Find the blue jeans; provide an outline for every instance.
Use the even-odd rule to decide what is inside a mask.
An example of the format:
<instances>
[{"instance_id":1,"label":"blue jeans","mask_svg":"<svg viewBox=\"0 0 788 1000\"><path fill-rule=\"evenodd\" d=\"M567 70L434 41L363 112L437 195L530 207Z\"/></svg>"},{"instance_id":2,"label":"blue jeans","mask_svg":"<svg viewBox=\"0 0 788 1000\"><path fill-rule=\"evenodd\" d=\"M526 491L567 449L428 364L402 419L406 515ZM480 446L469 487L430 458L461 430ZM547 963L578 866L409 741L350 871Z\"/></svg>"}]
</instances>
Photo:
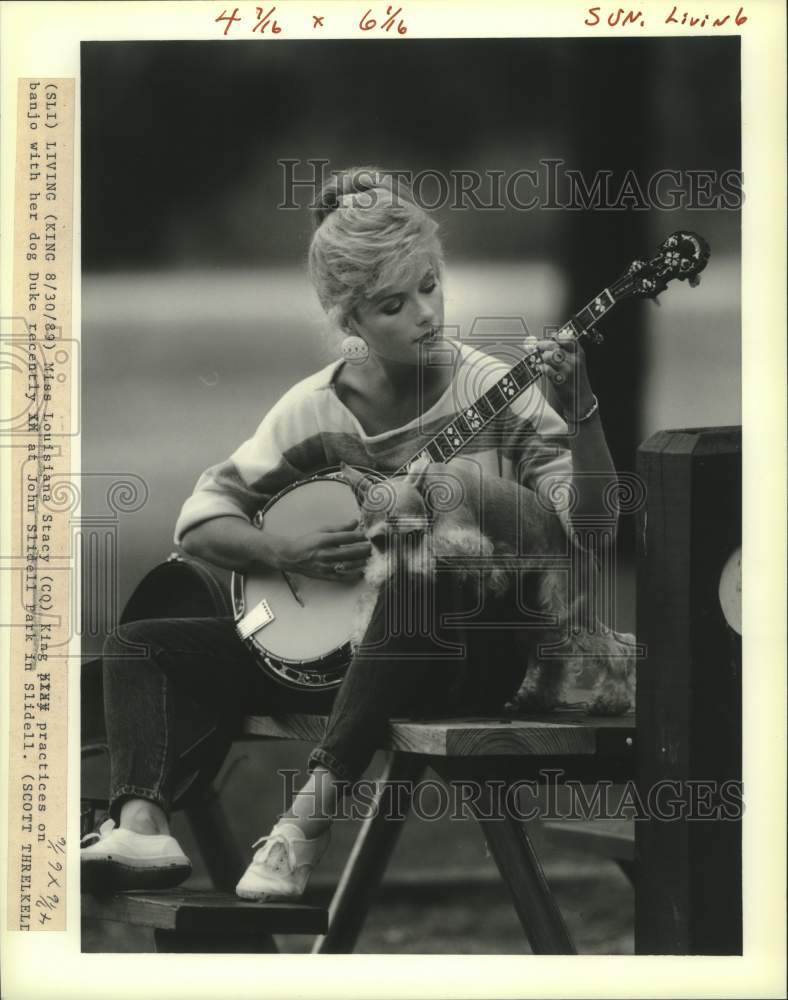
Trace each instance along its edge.
<instances>
[{"instance_id":1,"label":"blue jeans","mask_svg":"<svg viewBox=\"0 0 788 1000\"><path fill-rule=\"evenodd\" d=\"M525 666L512 647L513 598L488 598L480 609L477 582L461 580L456 572L441 570L431 581L403 572L381 588L370 623L337 691L320 693L289 690L264 673L238 636L231 618L150 619L122 625L105 642L103 663L105 716L111 765L110 815L117 820L122 802L129 797L153 801L169 813L196 781L205 782L217 772L246 715L300 712L329 715L323 739L309 756L309 769L322 765L350 783L365 771L391 717L498 714L520 684ZM473 623L447 620L449 614L471 616Z\"/></svg>"}]
</instances>

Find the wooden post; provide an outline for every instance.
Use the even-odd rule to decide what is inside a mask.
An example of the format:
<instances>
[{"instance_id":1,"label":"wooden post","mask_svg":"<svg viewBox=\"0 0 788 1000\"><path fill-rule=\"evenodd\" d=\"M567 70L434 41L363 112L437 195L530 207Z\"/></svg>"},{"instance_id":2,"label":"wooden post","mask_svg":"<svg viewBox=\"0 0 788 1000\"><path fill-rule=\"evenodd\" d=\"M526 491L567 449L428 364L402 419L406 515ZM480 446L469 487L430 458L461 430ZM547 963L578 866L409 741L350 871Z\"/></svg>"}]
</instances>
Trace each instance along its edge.
<instances>
[{"instance_id":1,"label":"wooden post","mask_svg":"<svg viewBox=\"0 0 788 1000\"><path fill-rule=\"evenodd\" d=\"M637 683L637 779L641 801L656 803L659 782L676 782L663 788L661 812L668 815L671 800L681 800L694 818L656 819L636 821L636 952L640 954L742 954L741 874L741 825L737 799L741 778L741 638L725 621L718 595L721 570L741 542L741 428L714 428L659 432L640 447L639 470L647 489L647 508L641 512L638 536L638 640L646 645L646 659L639 664Z\"/></svg>"}]
</instances>

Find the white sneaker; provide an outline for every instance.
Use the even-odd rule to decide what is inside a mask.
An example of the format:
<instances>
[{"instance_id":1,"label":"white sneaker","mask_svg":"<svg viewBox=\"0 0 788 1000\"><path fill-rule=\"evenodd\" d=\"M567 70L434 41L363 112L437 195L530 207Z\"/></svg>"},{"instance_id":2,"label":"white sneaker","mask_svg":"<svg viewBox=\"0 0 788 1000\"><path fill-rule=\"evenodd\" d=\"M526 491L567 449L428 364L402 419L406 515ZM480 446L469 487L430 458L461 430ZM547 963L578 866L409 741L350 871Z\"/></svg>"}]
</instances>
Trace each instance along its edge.
<instances>
[{"instance_id":1,"label":"white sneaker","mask_svg":"<svg viewBox=\"0 0 788 1000\"><path fill-rule=\"evenodd\" d=\"M100 827L98 832L89 834L81 840L81 888L83 892L105 892L127 889L161 889L180 885L191 873L191 863L174 838L168 835L145 835L115 826L114 820L108 819Z\"/></svg>"},{"instance_id":2,"label":"white sneaker","mask_svg":"<svg viewBox=\"0 0 788 1000\"><path fill-rule=\"evenodd\" d=\"M262 901L297 899L302 895L313 869L324 853L330 840L330 828L316 838L307 839L297 825L291 822L279 822L268 836L259 839L252 846L264 845L257 850L252 861L236 887L236 893L240 898Z\"/></svg>"}]
</instances>

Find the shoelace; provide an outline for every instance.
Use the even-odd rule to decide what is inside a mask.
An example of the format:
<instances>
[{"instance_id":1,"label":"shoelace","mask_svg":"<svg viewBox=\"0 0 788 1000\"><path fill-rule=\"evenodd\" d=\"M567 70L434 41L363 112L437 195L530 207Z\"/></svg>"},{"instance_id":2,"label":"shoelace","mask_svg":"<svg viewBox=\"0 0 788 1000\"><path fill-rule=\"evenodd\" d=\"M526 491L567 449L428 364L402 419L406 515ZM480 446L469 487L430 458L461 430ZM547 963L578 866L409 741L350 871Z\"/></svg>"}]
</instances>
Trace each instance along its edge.
<instances>
[{"instance_id":1,"label":"shoelace","mask_svg":"<svg viewBox=\"0 0 788 1000\"><path fill-rule=\"evenodd\" d=\"M115 821L112 819L107 819L102 823L97 831L90 832L83 837L80 842L80 846L88 846L89 842L101 840L115 828Z\"/></svg>"},{"instance_id":2,"label":"shoelace","mask_svg":"<svg viewBox=\"0 0 788 1000\"><path fill-rule=\"evenodd\" d=\"M281 833L272 833L260 838L251 845L254 850L260 845L267 844L260 859L255 856L255 863L261 864L267 861L273 848L278 844L282 845L285 849L290 874L296 871L297 861L295 853L295 844ZM276 871L279 863L278 862L271 866L274 871Z\"/></svg>"}]
</instances>

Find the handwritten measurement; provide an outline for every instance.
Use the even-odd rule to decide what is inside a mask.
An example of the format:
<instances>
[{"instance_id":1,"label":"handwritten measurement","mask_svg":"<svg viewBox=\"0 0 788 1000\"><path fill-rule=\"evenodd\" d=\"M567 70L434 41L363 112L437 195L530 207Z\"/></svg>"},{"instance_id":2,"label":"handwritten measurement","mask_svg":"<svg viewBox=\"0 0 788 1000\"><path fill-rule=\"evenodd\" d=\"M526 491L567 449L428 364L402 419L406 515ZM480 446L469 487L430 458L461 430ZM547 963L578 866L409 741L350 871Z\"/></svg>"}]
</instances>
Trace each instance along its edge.
<instances>
[{"instance_id":1,"label":"handwritten measurement","mask_svg":"<svg viewBox=\"0 0 788 1000\"><path fill-rule=\"evenodd\" d=\"M359 21L359 28L363 31L370 31L377 27L382 31L389 32L394 25L402 11L401 6L394 11L392 6L386 7L386 18L378 23L378 20L372 16L372 8L368 9ZM402 19L399 19L396 30L398 34L403 35L407 33L407 28Z\"/></svg>"},{"instance_id":2,"label":"handwritten measurement","mask_svg":"<svg viewBox=\"0 0 788 1000\"><path fill-rule=\"evenodd\" d=\"M213 18L214 23L222 25L222 35L227 38L244 20L256 22L248 29L249 33L268 36L282 34L283 28L276 18L277 6L272 6L268 9L261 7L255 7L255 19L250 16L244 17L239 7L225 8ZM389 34L405 35L408 29L404 19L403 8L388 5L383 13L371 7L362 14L357 22L358 29L365 33L375 30ZM312 30L325 27L326 15L310 13Z\"/></svg>"},{"instance_id":3,"label":"handwritten measurement","mask_svg":"<svg viewBox=\"0 0 788 1000\"><path fill-rule=\"evenodd\" d=\"M264 34L269 27L272 34L279 34L283 30L273 16L276 10L275 5L267 11L259 6L255 8L257 21L250 31L254 33ZM226 9L214 19L215 23L225 22L223 34L227 36L234 24L240 23L243 19L239 12L239 8L235 7L230 15Z\"/></svg>"},{"instance_id":4,"label":"handwritten measurement","mask_svg":"<svg viewBox=\"0 0 788 1000\"><path fill-rule=\"evenodd\" d=\"M66 839L62 836L55 839L47 839L47 848L51 856L47 859L46 873L48 880L45 893L40 893L35 900L35 905L38 909L38 921L40 925L44 925L51 920L53 915L61 903L61 896L48 890L62 890L64 886L64 864L60 858L65 855Z\"/></svg>"}]
</instances>

